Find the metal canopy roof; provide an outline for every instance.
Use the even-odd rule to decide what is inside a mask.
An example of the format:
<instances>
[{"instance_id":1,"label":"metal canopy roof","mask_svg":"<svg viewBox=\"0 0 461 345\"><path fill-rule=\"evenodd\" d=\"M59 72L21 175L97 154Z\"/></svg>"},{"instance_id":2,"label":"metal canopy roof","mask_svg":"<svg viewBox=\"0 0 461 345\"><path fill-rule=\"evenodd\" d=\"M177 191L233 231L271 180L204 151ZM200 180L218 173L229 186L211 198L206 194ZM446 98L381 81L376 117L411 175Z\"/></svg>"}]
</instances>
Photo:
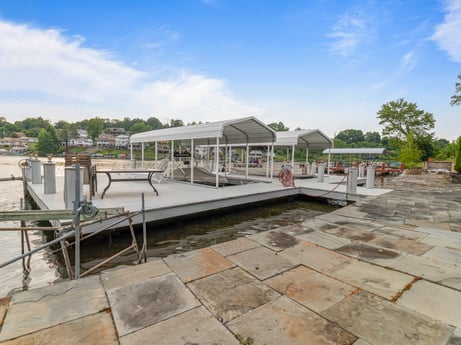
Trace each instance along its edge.
<instances>
[{"instance_id":1,"label":"metal canopy roof","mask_svg":"<svg viewBox=\"0 0 461 345\"><path fill-rule=\"evenodd\" d=\"M298 148L321 149L328 148L332 146L332 140L326 135L318 129L311 130L289 131L277 132L277 140L274 146L292 146L294 145Z\"/></svg>"},{"instance_id":2,"label":"metal canopy roof","mask_svg":"<svg viewBox=\"0 0 461 345\"><path fill-rule=\"evenodd\" d=\"M211 145L216 144L218 137L220 145L231 144L247 144L264 142L271 143L275 142L276 138L276 134L272 129L253 117L244 118L193 125L155 130L135 134L131 136L130 143L136 143L177 140L182 141L194 139L194 145Z\"/></svg>"},{"instance_id":3,"label":"metal canopy roof","mask_svg":"<svg viewBox=\"0 0 461 345\"><path fill-rule=\"evenodd\" d=\"M322 152L325 154L331 153L332 154L381 154L385 154L386 152L385 148L334 148L330 149L326 149Z\"/></svg>"}]
</instances>

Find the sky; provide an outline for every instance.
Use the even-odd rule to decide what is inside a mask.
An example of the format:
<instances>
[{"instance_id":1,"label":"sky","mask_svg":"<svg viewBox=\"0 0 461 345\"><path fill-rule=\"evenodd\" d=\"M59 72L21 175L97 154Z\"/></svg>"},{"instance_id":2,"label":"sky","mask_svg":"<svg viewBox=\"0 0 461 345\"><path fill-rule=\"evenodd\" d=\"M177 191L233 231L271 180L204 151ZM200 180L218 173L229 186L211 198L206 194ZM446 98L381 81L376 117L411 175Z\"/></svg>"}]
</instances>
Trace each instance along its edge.
<instances>
[{"instance_id":1,"label":"sky","mask_svg":"<svg viewBox=\"0 0 461 345\"><path fill-rule=\"evenodd\" d=\"M53 122L61 120L73 122L94 117L116 119L157 117L163 123L177 118L185 122L208 122L254 116L265 123L282 122L291 129L319 129L331 137L345 129L382 132L377 115L383 104L402 98L435 116L435 137L455 140L461 133L461 107L450 105L450 97L455 94L455 85L461 72L461 0L168 0L97 0L0 0L0 114L10 122L40 116Z\"/></svg>"}]
</instances>

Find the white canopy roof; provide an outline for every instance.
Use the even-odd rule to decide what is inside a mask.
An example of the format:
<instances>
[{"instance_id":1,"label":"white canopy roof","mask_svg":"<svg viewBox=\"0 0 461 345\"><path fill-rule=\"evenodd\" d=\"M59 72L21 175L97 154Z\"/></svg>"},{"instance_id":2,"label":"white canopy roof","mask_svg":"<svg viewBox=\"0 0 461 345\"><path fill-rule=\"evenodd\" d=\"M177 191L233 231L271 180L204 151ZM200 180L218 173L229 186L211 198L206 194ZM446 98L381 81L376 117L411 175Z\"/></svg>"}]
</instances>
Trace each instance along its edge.
<instances>
[{"instance_id":1,"label":"white canopy roof","mask_svg":"<svg viewBox=\"0 0 461 345\"><path fill-rule=\"evenodd\" d=\"M332 154L377 154L377 155L386 153L385 148L333 148L329 149L326 149L322 152L325 154L331 153Z\"/></svg>"},{"instance_id":2,"label":"white canopy roof","mask_svg":"<svg viewBox=\"0 0 461 345\"><path fill-rule=\"evenodd\" d=\"M290 131L277 132L277 138L275 146L292 146L294 145L298 148L321 149L328 148L332 146L332 140L326 135L318 129L314 129L310 130Z\"/></svg>"},{"instance_id":3,"label":"white canopy roof","mask_svg":"<svg viewBox=\"0 0 461 345\"><path fill-rule=\"evenodd\" d=\"M269 127L254 117L244 118L193 125L155 130L135 134L131 136L130 143L136 143L177 140L181 141L194 139L194 145L211 145L216 144L218 137L220 145L231 144L248 144L264 142L269 143L275 142L276 138L276 133Z\"/></svg>"}]
</instances>

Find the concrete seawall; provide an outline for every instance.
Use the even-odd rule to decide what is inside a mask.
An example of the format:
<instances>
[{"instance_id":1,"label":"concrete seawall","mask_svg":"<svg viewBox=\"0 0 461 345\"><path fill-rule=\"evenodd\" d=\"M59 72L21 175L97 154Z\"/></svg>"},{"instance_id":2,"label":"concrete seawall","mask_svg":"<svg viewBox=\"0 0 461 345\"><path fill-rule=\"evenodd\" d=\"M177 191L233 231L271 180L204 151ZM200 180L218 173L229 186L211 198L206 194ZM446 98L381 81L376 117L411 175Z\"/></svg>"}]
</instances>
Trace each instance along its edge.
<instances>
[{"instance_id":1,"label":"concrete seawall","mask_svg":"<svg viewBox=\"0 0 461 345\"><path fill-rule=\"evenodd\" d=\"M394 179L394 191L378 196L370 196L337 211L314 218L299 225L283 227L210 247L130 267L122 267L77 281L69 281L38 289L17 293L11 297L0 299L0 344L234 344L250 343L259 344L353 344L357 345L428 344L455 345L461 342L461 185L450 184L439 175L399 176Z\"/></svg>"}]
</instances>

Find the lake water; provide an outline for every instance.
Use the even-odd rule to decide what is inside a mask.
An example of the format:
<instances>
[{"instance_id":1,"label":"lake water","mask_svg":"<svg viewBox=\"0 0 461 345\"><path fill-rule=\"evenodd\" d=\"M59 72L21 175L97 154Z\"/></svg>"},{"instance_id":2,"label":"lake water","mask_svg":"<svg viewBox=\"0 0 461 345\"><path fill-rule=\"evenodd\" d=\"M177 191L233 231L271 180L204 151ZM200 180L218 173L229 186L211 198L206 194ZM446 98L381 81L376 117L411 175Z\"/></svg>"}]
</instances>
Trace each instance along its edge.
<instances>
[{"instance_id":1,"label":"lake water","mask_svg":"<svg viewBox=\"0 0 461 345\"><path fill-rule=\"evenodd\" d=\"M148 228L148 257L163 257L173 253L183 252L230 240L247 235L276 228L280 226L300 223L319 214L332 211L334 207L323 204L309 202L305 200L293 200L289 202L282 202L220 214L212 217L204 217L160 225L154 225ZM0 298L14 291L39 287L51 284L67 276L59 253L54 253L49 250L43 250L31 256L31 273L24 279L22 264L21 260L4 268L0 268ZM82 242L82 269L86 269L119 251L131 243L131 238L128 231L106 234L86 242ZM20 201L23 196L22 181L0 181L0 207L2 211L20 209ZM21 254L21 235L19 231L0 231L0 264ZM18 166L17 162L25 157L14 156L0 156L0 178L15 176L21 176L21 170ZM130 166L130 162L126 160L96 160L98 167L117 169ZM30 231L29 235L33 247L39 246L47 241L40 231ZM133 264L136 258L134 255L126 255L117 259L105 266L105 268L123 264ZM55 158L57 174L63 174L64 168L63 159ZM12 225L19 226L19 222L0 222L0 228ZM136 234L139 247L142 243L142 235L138 228Z\"/></svg>"}]
</instances>

